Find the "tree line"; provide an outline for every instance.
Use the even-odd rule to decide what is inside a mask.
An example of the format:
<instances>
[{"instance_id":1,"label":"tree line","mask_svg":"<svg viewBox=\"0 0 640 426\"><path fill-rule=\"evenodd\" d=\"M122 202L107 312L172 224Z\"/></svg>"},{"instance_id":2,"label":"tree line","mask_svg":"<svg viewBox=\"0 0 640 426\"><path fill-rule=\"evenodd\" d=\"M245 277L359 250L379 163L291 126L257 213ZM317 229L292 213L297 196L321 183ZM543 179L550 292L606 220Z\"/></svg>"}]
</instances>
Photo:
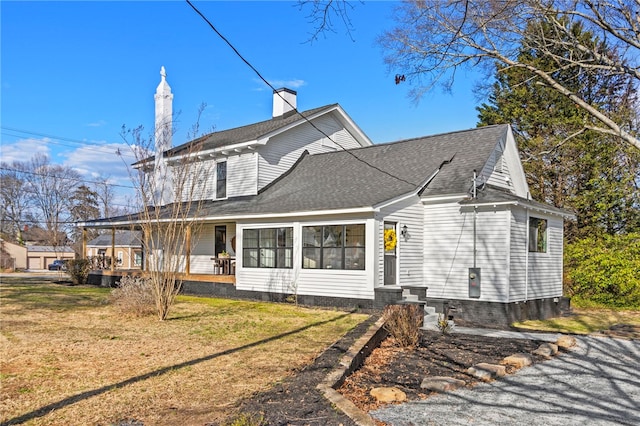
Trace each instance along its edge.
<instances>
[{"instance_id":1,"label":"tree line","mask_svg":"<svg viewBox=\"0 0 640 426\"><path fill-rule=\"evenodd\" d=\"M23 244L25 231L41 244L55 247L72 246L80 255L82 232L75 226L76 222L129 213L125 207L113 205L116 195L108 177L102 177L90 182L85 181L79 173L70 167L52 163L48 156L38 153L27 161L0 162L0 232L5 239ZM97 236L96 231L90 231L89 239Z\"/></svg>"}]
</instances>

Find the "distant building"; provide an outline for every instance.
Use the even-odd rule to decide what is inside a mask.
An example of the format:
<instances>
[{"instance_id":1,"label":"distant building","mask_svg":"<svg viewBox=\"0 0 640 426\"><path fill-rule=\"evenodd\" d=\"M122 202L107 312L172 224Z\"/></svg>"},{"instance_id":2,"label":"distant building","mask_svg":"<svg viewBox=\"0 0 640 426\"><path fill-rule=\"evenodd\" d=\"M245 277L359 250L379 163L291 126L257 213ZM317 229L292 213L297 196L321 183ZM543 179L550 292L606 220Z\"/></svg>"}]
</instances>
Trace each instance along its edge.
<instances>
[{"instance_id":1,"label":"distant building","mask_svg":"<svg viewBox=\"0 0 640 426\"><path fill-rule=\"evenodd\" d=\"M112 235L109 233L101 235L88 242L86 255L90 258L95 258L116 259L115 267L118 269L141 269L142 265L142 250L140 233L135 231L117 231L112 242ZM108 267L110 263L103 263L104 267Z\"/></svg>"}]
</instances>

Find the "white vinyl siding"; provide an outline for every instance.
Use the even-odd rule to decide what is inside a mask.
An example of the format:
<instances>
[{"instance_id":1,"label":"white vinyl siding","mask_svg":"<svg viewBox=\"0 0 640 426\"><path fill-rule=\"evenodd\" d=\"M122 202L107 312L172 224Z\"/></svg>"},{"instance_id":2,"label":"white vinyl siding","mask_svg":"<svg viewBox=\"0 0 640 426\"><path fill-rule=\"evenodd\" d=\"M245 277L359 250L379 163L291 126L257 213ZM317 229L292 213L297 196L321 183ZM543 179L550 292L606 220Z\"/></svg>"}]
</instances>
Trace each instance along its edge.
<instances>
[{"instance_id":1,"label":"white vinyl siding","mask_svg":"<svg viewBox=\"0 0 640 426\"><path fill-rule=\"evenodd\" d=\"M227 161L227 197L233 197L251 195L257 194L257 154L254 152L248 152L238 155L229 157Z\"/></svg>"},{"instance_id":2,"label":"white vinyl siding","mask_svg":"<svg viewBox=\"0 0 640 426\"><path fill-rule=\"evenodd\" d=\"M192 241L193 247L191 251L190 270L191 274L213 274L214 270L212 260L214 248L214 237L215 233L213 224L206 224L199 228L197 232L192 233Z\"/></svg>"},{"instance_id":3,"label":"white vinyl siding","mask_svg":"<svg viewBox=\"0 0 640 426\"><path fill-rule=\"evenodd\" d=\"M373 232L373 219L328 219L323 220L270 223L248 223L238 224L237 249L238 254L242 252L242 233L244 229L293 227L293 269L275 268L243 268L241 257L237 258L238 262L236 274L236 289L241 290L332 297L374 299L372 268L374 267L372 246L374 241ZM366 242L365 246L366 260L365 270L302 269L302 226L335 225L340 224L365 224Z\"/></svg>"},{"instance_id":4,"label":"white vinyl siding","mask_svg":"<svg viewBox=\"0 0 640 426\"><path fill-rule=\"evenodd\" d=\"M535 217L547 219L547 252L529 252L528 273L527 299L535 299L557 297L562 296L562 275L563 243L562 239L563 233L563 229L562 220L558 218L547 217L532 212L529 217Z\"/></svg>"},{"instance_id":5,"label":"white vinyl siding","mask_svg":"<svg viewBox=\"0 0 640 426\"><path fill-rule=\"evenodd\" d=\"M526 211L522 209L513 209L511 215L510 255L511 256L510 265L510 276L509 301L524 301L526 297L526 274L528 250L527 245L527 220Z\"/></svg>"},{"instance_id":6,"label":"white vinyl siding","mask_svg":"<svg viewBox=\"0 0 640 426\"><path fill-rule=\"evenodd\" d=\"M258 169L258 190L267 185L291 168L306 150L311 154L336 151L336 147L320 132L308 123L304 123L282 134L274 136L266 145L259 148ZM330 136L344 148L352 148L360 146L349 133L344 130L339 122L331 116L325 115L313 121L314 125Z\"/></svg>"},{"instance_id":7,"label":"white vinyl siding","mask_svg":"<svg viewBox=\"0 0 640 426\"><path fill-rule=\"evenodd\" d=\"M378 221L377 232L378 240L377 244L380 249L377 256L377 281L376 286L382 286L384 282L384 228L384 222L396 222L397 244L397 271L396 284L401 285L407 285L420 286L425 285L423 270L424 257L423 252L424 242L423 217L423 207L417 196L401 203L381 209L382 220ZM406 238L401 235L403 225L407 226L408 233Z\"/></svg>"},{"instance_id":8,"label":"white vinyl siding","mask_svg":"<svg viewBox=\"0 0 640 426\"><path fill-rule=\"evenodd\" d=\"M483 170L482 175L487 177L486 182L487 184L502 188L513 192L512 180L510 176L508 164L499 144L498 144L490 156L488 161Z\"/></svg>"},{"instance_id":9,"label":"white vinyl siding","mask_svg":"<svg viewBox=\"0 0 640 426\"><path fill-rule=\"evenodd\" d=\"M424 249L425 253L424 272L429 296L437 298L468 299L468 268L473 267L473 210L468 208L463 212L457 202L439 205L427 205L424 210L425 218ZM481 301L508 302L508 262L509 256L507 235L509 227L509 212L504 210L479 210L477 215L476 230L476 267L481 268Z\"/></svg>"}]
</instances>

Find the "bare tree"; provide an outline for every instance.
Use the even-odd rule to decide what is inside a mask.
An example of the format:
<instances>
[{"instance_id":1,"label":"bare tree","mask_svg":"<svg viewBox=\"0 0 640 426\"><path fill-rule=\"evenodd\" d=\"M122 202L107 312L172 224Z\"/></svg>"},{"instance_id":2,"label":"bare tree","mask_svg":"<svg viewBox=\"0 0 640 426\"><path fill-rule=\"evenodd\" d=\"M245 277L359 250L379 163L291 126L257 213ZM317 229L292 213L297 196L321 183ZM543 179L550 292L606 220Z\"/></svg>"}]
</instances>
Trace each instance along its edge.
<instances>
[{"instance_id":1,"label":"bare tree","mask_svg":"<svg viewBox=\"0 0 640 426\"><path fill-rule=\"evenodd\" d=\"M25 163L15 161L10 164L2 162L0 166L0 217L2 225L1 232L16 237L18 242L22 242L22 230L25 224L24 222L28 212L32 204L30 195L27 189L26 173L27 169Z\"/></svg>"},{"instance_id":2,"label":"bare tree","mask_svg":"<svg viewBox=\"0 0 640 426\"><path fill-rule=\"evenodd\" d=\"M537 83L557 91L589 114L583 124L585 129L615 136L640 149L638 114L630 121L620 121L607 109L576 92L554 77L554 71L573 72L578 79L593 74L616 76L628 79L637 92L640 81L640 5L638 0L453 0L432 1L411 0L402 4L398 10L396 27L380 38L380 43L388 52L385 59L388 64L414 85L411 95L416 100L439 83L449 90L462 69L483 66L491 74L499 63L502 70L521 69L528 71L537 79ZM556 65L552 71L535 66L535 61L523 60L519 53L522 46L538 51ZM586 43L573 28L580 28L593 34L594 43ZM637 98L634 104L626 107L638 111ZM570 52L561 55L557 52Z\"/></svg>"},{"instance_id":3,"label":"bare tree","mask_svg":"<svg viewBox=\"0 0 640 426\"><path fill-rule=\"evenodd\" d=\"M25 176L27 183L27 190L34 204L34 213L46 232L48 243L55 248L67 243L67 232L72 229L70 212L71 208L71 196L80 181L80 175L72 168L59 165L51 164L48 157L42 154L36 154L29 163L29 169Z\"/></svg>"},{"instance_id":4,"label":"bare tree","mask_svg":"<svg viewBox=\"0 0 640 426\"><path fill-rule=\"evenodd\" d=\"M142 232L142 241L145 252L148 276L152 284L157 314L160 320L165 320L181 287L180 274L186 270L190 249L195 245L200 226L199 218L206 195L202 190L212 178L211 170L213 163L212 157L199 155L201 145L193 143L154 156L152 138L143 138L141 128L131 130L123 130L123 138L131 147L138 161L129 170L132 181L135 186L139 204L143 206L140 212L131 216L132 220Z\"/></svg>"}]
</instances>

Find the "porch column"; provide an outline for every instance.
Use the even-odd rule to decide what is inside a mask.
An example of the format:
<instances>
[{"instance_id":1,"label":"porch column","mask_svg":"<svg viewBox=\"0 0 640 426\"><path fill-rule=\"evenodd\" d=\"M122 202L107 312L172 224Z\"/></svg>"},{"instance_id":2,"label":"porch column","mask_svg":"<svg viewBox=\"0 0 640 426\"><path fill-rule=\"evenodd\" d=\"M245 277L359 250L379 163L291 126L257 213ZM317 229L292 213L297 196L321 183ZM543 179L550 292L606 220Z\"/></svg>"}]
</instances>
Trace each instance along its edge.
<instances>
[{"instance_id":1,"label":"porch column","mask_svg":"<svg viewBox=\"0 0 640 426\"><path fill-rule=\"evenodd\" d=\"M111 243L111 271L115 271L115 228L112 228Z\"/></svg>"},{"instance_id":2,"label":"porch column","mask_svg":"<svg viewBox=\"0 0 640 426\"><path fill-rule=\"evenodd\" d=\"M83 260L87 258L87 231L86 227L83 227L82 230L82 252L81 259L83 259Z\"/></svg>"},{"instance_id":3,"label":"porch column","mask_svg":"<svg viewBox=\"0 0 640 426\"><path fill-rule=\"evenodd\" d=\"M187 225L186 230L186 249L185 251L186 255L185 268L185 272L188 276L190 273L190 266L191 244L191 225Z\"/></svg>"},{"instance_id":4,"label":"porch column","mask_svg":"<svg viewBox=\"0 0 640 426\"><path fill-rule=\"evenodd\" d=\"M140 266L142 271L147 271L148 269L147 257L145 243L145 234L144 229L141 229L141 237L140 241L141 245L141 253L142 257Z\"/></svg>"}]
</instances>

